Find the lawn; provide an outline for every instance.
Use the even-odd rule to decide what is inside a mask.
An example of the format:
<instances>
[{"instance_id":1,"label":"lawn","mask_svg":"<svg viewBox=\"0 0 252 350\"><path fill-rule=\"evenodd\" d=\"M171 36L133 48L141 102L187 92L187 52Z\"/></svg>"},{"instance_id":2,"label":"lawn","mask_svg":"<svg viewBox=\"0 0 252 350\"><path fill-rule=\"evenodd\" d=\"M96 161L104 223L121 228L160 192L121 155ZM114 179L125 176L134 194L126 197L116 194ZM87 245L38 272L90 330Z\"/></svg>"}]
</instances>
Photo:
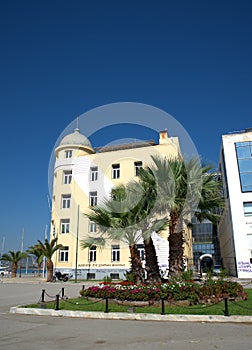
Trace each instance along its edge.
<instances>
[{"instance_id":1,"label":"lawn","mask_svg":"<svg viewBox=\"0 0 252 350\"><path fill-rule=\"evenodd\" d=\"M224 315L225 306L223 301L216 304L206 304L202 305L200 304L189 306L179 306L174 302L167 304L166 302L164 308L165 314L183 314L206 315ZM88 311L96 311L105 312L106 308L105 300L101 299L93 300L89 300L83 297L75 299L60 299L59 304L59 309L63 310ZM228 301L228 307L229 315L252 315L252 289L245 289L245 292L248 293L248 300L236 301L237 302ZM161 303L154 302L154 304L150 306L134 306L134 313L145 313L160 314L162 310ZM131 307L124 305L118 305L116 301L108 300L108 312L133 312ZM56 304L54 300L53 302L51 302L28 305L25 307L55 309Z\"/></svg>"}]
</instances>

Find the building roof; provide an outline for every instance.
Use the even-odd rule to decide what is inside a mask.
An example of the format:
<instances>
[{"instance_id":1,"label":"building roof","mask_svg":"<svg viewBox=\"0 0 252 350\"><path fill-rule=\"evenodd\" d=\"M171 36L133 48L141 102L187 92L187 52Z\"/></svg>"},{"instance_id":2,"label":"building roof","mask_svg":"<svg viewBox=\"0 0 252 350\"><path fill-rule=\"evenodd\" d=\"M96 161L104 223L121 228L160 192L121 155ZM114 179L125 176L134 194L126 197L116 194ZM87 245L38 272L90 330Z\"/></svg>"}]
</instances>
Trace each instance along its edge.
<instances>
[{"instance_id":1,"label":"building roof","mask_svg":"<svg viewBox=\"0 0 252 350\"><path fill-rule=\"evenodd\" d=\"M77 128L75 128L73 133L71 133L67 135L61 140L60 145L60 146L67 145L79 145L88 146L86 147L92 148L92 146L88 138L82 134L81 134L79 129Z\"/></svg>"},{"instance_id":2,"label":"building roof","mask_svg":"<svg viewBox=\"0 0 252 350\"><path fill-rule=\"evenodd\" d=\"M100 153L105 152L109 152L113 151L130 149L137 148L153 146L157 145L156 144L153 140L148 140L150 141L133 142L124 144L113 145L104 147L99 147L95 148L95 151Z\"/></svg>"}]
</instances>

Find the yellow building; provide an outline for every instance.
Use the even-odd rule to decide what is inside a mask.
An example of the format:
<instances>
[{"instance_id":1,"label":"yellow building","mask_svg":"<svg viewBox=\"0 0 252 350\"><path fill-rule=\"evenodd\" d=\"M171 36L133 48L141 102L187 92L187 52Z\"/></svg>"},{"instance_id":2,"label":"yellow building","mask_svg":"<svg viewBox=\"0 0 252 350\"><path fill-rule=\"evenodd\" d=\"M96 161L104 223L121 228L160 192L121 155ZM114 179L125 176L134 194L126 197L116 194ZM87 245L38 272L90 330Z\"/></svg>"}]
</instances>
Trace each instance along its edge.
<instances>
[{"instance_id":1,"label":"yellow building","mask_svg":"<svg viewBox=\"0 0 252 350\"><path fill-rule=\"evenodd\" d=\"M81 240L89 235L94 235L97 231L95 223L90 221L84 214L88 212L90 207L99 204L110 195L112 188L119 184L126 183L137 176L138 168L151 164L151 155L158 155L169 157L179 155L180 151L179 141L177 137L169 137L166 130L160 132L158 145L152 141L130 143L94 149L88 139L76 128L74 132L64 137L55 151L56 158L54 172L52 204L51 223L51 238L58 236L58 243L64 246L54 257L55 270L76 273L76 277L83 278L101 279L106 276L114 278L123 278L125 271L129 269L129 248L125 242L109 242L105 248L101 249L94 247L90 249L82 249L80 245ZM162 236L153 232L152 236L157 254L159 265L164 271L168 269L168 232L164 232ZM185 230L186 234L185 241L185 261L192 261L192 246L191 231ZM137 246L144 261L143 242L139 241Z\"/></svg>"}]
</instances>

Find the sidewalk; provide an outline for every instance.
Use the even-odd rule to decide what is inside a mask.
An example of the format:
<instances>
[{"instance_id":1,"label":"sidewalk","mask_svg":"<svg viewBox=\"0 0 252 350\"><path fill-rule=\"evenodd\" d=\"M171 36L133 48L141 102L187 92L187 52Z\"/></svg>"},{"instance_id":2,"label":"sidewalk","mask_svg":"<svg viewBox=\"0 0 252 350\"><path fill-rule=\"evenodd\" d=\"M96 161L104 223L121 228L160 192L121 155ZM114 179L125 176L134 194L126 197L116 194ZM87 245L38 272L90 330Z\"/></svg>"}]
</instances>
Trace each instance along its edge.
<instances>
[{"instance_id":1,"label":"sidewalk","mask_svg":"<svg viewBox=\"0 0 252 350\"><path fill-rule=\"evenodd\" d=\"M82 286L81 285L85 284L85 286L90 286L98 283L98 281L78 281L78 279L76 284L75 280L73 278L66 282L60 281L58 280L54 282L46 282L46 278L42 277L30 276L25 276L13 278L4 276L6 277L0 277L0 283L9 284L22 284L20 283L29 284L45 284L43 283L50 285L58 284L67 286L71 284L78 285Z\"/></svg>"},{"instance_id":2,"label":"sidewalk","mask_svg":"<svg viewBox=\"0 0 252 350\"><path fill-rule=\"evenodd\" d=\"M8 276L5 276L0 278L0 283L14 283L12 284L19 283L33 283L37 284L38 283L42 283L46 282L46 279L42 277L30 276L25 276L13 278Z\"/></svg>"},{"instance_id":3,"label":"sidewalk","mask_svg":"<svg viewBox=\"0 0 252 350\"><path fill-rule=\"evenodd\" d=\"M120 313L122 312L114 313L80 311L62 310L37 309L33 308L11 307L9 312L13 314L37 315L44 316L64 317L83 318L92 319L127 320L149 321L176 322L182 322L223 323L252 323L252 316L232 316L210 315L186 315L164 314L166 315L135 313Z\"/></svg>"}]
</instances>

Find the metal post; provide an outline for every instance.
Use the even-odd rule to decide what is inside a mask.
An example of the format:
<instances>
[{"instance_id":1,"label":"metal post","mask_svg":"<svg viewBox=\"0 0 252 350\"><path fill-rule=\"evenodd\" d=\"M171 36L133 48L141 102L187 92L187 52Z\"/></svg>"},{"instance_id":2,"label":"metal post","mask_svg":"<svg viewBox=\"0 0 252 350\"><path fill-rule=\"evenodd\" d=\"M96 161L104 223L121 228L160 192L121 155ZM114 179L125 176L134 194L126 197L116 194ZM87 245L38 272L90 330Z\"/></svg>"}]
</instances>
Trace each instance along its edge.
<instances>
[{"instance_id":1,"label":"metal post","mask_svg":"<svg viewBox=\"0 0 252 350\"><path fill-rule=\"evenodd\" d=\"M78 233L79 229L79 206L78 204L77 219L77 223L76 238L76 250L75 265L75 283L77 283L77 278L78 262L78 239L79 231Z\"/></svg>"},{"instance_id":2,"label":"metal post","mask_svg":"<svg viewBox=\"0 0 252 350\"><path fill-rule=\"evenodd\" d=\"M45 300L45 289L42 289L41 299L41 303L42 301L44 304Z\"/></svg>"},{"instance_id":3,"label":"metal post","mask_svg":"<svg viewBox=\"0 0 252 350\"><path fill-rule=\"evenodd\" d=\"M106 297L105 300L105 313L106 313L110 312L108 310L108 297Z\"/></svg>"},{"instance_id":4,"label":"metal post","mask_svg":"<svg viewBox=\"0 0 252 350\"><path fill-rule=\"evenodd\" d=\"M162 308L161 315L165 315L165 309L164 302L164 298L161 298L161 304Z\"/></svg>"},{"instance_id":5,"label":"metal post","mask_svg":"<svg viewBox=\"0 0 252 350\"><path fill-rule=\"evenodd\" d=\"M62 298L64 298L64 287L62 287L62 292L61 295L62 293Z\"/></svg>"},{"instance_id":6,"label":"metal post","mask_svg":"<svg viewBox=\"0 0 252 350\"><path fill-rule=\"evenodd\" d=\"M82 290L85 290L85 285L82 285Z\"/></svg>"},{"instance_id":7,"label":"metal post","mask_svg":"<svg viewBox=\"0 0 252 350\"><path fill-rule=\"evenodd\" d=\"M21 253L23 253L24 239L24 228L22 228L22 232L21 245ZM20 270L19 277L21 277L21 273L22 263L22 258L20 261Z\"/></svg>"},{"instance_id":8,"label":"metal post","mask_svg":"<svg viewBox=\"0 0 252 350\"><path fill-rule=\"evenodd\" d=\"M224 316L229 316L228 305L228 298L224 298L224 306L225 304Z\"/></svg>"},{"instance_id":9,"label":"metal post","mask_svg":"<svg viewBox=\"0 0 252 350\"><path fill-rule=\"evenodd\" d=\"M56 297L56 302L55 311L58 311L59 309L59 294L57 294Z\"/></svg>"}]
</instances>

